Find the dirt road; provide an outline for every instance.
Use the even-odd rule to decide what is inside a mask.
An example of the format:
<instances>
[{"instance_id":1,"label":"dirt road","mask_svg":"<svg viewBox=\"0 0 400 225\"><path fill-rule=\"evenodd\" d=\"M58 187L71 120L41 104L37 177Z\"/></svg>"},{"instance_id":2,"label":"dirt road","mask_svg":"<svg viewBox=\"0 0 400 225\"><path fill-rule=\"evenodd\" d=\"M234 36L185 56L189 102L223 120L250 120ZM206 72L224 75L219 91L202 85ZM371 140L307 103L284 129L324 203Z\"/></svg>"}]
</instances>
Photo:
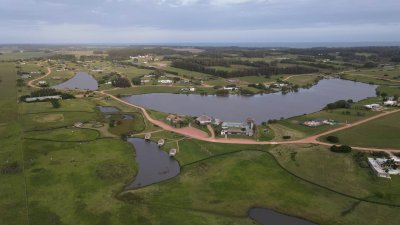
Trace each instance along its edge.
<instances>
[{"instance_id":1,"label":"dirt road","mask_svg":"<svg viewBox=\"0 0 400 225\"><path fill-rule=\"evenodd\" d=\"M52 72L51 68L49 67L47 67L47 71L48 70L46 74L42 76L29 81L27 84L29 86L35 88L40 88L40 87L34 84L37 81L45 78L51 74Z\"/></svg>"}]
</instances>

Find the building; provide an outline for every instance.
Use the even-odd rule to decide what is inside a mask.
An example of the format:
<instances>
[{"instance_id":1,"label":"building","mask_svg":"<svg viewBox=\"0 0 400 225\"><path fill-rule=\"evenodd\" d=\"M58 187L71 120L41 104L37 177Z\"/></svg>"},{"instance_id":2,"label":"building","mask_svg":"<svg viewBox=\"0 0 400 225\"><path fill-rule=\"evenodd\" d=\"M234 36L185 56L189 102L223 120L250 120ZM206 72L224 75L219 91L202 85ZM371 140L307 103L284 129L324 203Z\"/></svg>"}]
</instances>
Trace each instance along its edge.
<instances>
[{"instance_id":1,"label":"building","mask_svg":"<svg viewBox=\"0 0 400 225\"><path fill-rule=\"evenodd\" d=\"M196 120L200 125L206 125L212 123L213 119L212 117L206 115L202 115L202 116L197 117Z\"/></svg>"},{"instance_id":2,"label":"building","mask_svg":"<svg viewBox=\"0 0 400 225\"><path fill-rule=\"evenodd\" d=\"M245 123L231 122L223 122L221 125L222 130L221 131L221 135L239 135L252 136L254 135L255 125L255 121L250 118L248 118Z\"/></svg>"},{"instance_id":3,"label":"building","mask_svg":"<svg viewBox=\"0 0 400 225\"><path fill-rule=\"evenodd\" d=\"M388 159L384 158L375 158L377 159L372 158L368 158L368 163L374 172L376 176L386 178L391 178L390 175L400 175L400 170L397 168L400 167L400 160L396 157L393 156Z\"/></svg>"},{"instance_id":4,"label":"building","mask_svg":"<svg viewBox=\"0 0 400 225\"><path fill-rule=\"evenodd\" d=\"M173 84L173 81L171 80L158 80L158 83L165 84Z\"/></svg>"},{"instance_id":5,"label":"building","mask_svg":"<svg viewBox=\"0 0 400 225\"><path fill-rule=\"evenodd\" d=\"M171 114L166 117L166 121L167 121L173 124L178 124L180 122L184 121L184 118L180 117L182 116L173 115L175 114Z\"/></svg>"},{"instance_id":6,"label":"building","mask_svg":"<svg viewBox=\"0 0 400 225\"><path fill-rule=\"evenodd\" d=\"M56 96L50 96L34 97L29 97L25 99L25 102L30 102L43 101L55 99L57 100L61 100L63 98L59 95L54 95Z\"/></svg>"},{"instance_id":7,"label":"building","mask_svg":"<svg viewBox=\"0 0 400 225\"><path fill-rule=\"evenodd\" d=\"M223 87L223 90L234 91L238 89L235 87Z\"/></svg>"},{"instance_id":8,"label":"building","mask_svg":"<svg viewBox=\"0 0 400 225\"><path fill-rule=\"evenodd\" d=\"M398 105L397 101L391 100L387 100L389 101L385 101L383 104L386 106L397 106Z\"/></svg>"},{"instance_id":9,"label":"building","mask_svg":"<svg viewBox=\"0 0 400 225\"><path fill-rule=\"evenodd\" d=\"M196 88L192 87L185 87L180 89L182 90L180 91L185 92L192 92L196 91Z\"/></svg>"},{"instance_id":10,"label":"building","mask_svg":"<svg viewBox=\"0 0 400 225\"><path fill-rule=\"evenodd\" d=\"M37 83L41 86L46 86L47 85L47 81L40 81Z\"/></svg>"},{"instance_id":11,"label":"building","mask_svg":"<svg viewBox=\"0 0 400 225\"><path fill-rule=\"evenodd\" d=\"M323 123L322 121L316 120L310 120L312 121L307 121L303 122L303 125L310 127L317 127L322 125Z\"/></svg>"},{"instance_id":12,"label":"building","mask_svg":"<svg viewBox=\"0 0 400 225\"><path fill-rule=\"evenodd\" d=\"M370 109L375 111L380 109L381 107L381 105L376 103L372 104L365 105L363 106L367 109Z\"/></svg>"}]
</instances>

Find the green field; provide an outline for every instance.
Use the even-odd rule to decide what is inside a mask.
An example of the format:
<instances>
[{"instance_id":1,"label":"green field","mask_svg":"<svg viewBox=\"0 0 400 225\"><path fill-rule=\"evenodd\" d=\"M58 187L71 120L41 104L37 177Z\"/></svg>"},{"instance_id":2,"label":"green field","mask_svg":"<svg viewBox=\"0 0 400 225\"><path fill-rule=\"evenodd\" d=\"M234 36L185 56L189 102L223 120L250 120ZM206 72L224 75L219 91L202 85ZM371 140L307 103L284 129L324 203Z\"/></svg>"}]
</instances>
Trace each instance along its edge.
<instances>
[{"instance_id":1,"label":"green field","mask_svg":"<svg viewBox=\"0 0 400 225\"><path fill-rule=\"evenodd\" d=\"M344 144L356 146L370 147L385 148L400 148L400 140L399 136L400 128L400 113L396 113L385 117L370 121L361 125L332 134L333 135L339 137L340 144Z\"/></svg>"},{"instance_id":2,"label":"green field","mask_svg":"<svg viewBox=\"0 0 400 225\"><path fill-rule=\"evenodd\" d=\"M358 104L356 104L350 109L346 109L324 110L306 115L298 116L278 121L278 124L293 130L303 133L300 137L304 137L306 135L310 135L320 133L337 127L343 125L347 123L352 123L359 120L364 119L368 117L376 114L376 112L369 111L361 109L358 109ZM334 120L339 123L333 126L329 125L323 125L316 127L310 127L300 124L305 121L317 119L329 119ZM346 114L345 112L349 112L351 114Z\"/></svg>"},{"instance_id":3,"label":"green field","mask_svg":"<svg viewBox=\"0 0 400 225\"><path fill-rule=\"evenodd\" d=\"M285 161L287 154L285 148L281 149L277 148L272 150L286 169L281 168L270 154L265 152L269 148L257 146L239 146L225 145L225 150L217 150L222 152L231 150L235 153L220 155L208 155L206 149L204 155L199 155L194 159L177 159L191 164L183 164L183 169L180 176L170 180L134 191L122 194L121 198L135 206L140 202L153 212L158 212L164 208L175 209L182 209L181 213L173 212L152 217L152 222L157 223L158 219L172 223L181 223L186 224L187 220L195 224L213 224L206 220L201 222L199 218L191 218L191 214L185 215L183 211L192 212L203 212L204 218L210 219L212 214L219 215L223 218L236 218L236 224L253 224L250 220L246 219L246 213L249 207L254 206L266 207L301 217L305 217L320 224L380 224L384 221L389 224L397 224L398 218L398 209L384 205L362 202L356 198L389 203L398 203L400 197L397 193L400 180L396 179L392 182L385 180L379 180L366 169L357 169L349 156L344 155L335 159L333 155L324 148L308 150L314 154L309 158L322 162L313 170L306 153L298 156L299 169L295 166L295 172L300 178L291 174L292 167ZM191 144L186 147L182 143L180 152L193 148ZM328 175L324 175L319 167L325 167ZM214 224L230 223L226 219ZM328 177L333 179L331 183L327 183ZM385 220L389 215L394 220ZM298 145L292 148L302 150ZM195 161L195 160L208 158L207 160ZM358 193L357 187L363 187ZM353 184L358 184L354 187L348 187ZM352 183L345 183L348 179ZM378 189L381 185L385 189ZM206 143L205 148L210 149ZM352 196L347 197L342 194ZM335 169L339 166L340 170Z\"/></svg>"}]
</instances>

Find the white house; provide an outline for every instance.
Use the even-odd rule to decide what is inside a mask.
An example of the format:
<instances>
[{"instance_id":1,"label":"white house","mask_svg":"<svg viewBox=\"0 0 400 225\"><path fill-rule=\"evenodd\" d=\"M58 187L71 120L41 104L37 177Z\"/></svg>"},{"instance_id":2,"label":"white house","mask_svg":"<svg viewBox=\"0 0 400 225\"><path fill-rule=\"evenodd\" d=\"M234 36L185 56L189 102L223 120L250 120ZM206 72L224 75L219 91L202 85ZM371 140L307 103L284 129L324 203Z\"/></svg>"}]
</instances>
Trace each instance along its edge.
<instances>
[{"instance_id":1,"label":"white house","mask_svg":"<svg viewBox=\"0 0 400 225\"><path fill-rule=\"evenodd\" d=\"M370 109L375 109L381 107L380 104L375 104L377 103L373 104L364 105L365 108Z\"/></svg>"},{"instance_id":2,"label":"white house","mask_svg":"<svg viewBox=\"0 0 400 225\"><path fill-rule=\"evenodd\" d=\"M397 101L389 100L387 102L386 100L383 104L386 106L397 106L398 102L397 104Z\"/></svg>"},{"instance_id":3,"label":"white house","mask_svg":"<svg viewBox=\"0 0 400 225\"><path fill-rule=\"evenodd\" d=\"M233 91L237 89L236 87L223 87L223 90L226 90Z\"/></svg>"},{"instance_id":4,"label":"white house","mask_svg":"<svg viewBox=\"0 0 400 225\"><path fill-rule=\"evenodd\" d=\"M40 81L37 83L41 86L47 85L47 81Z\"/></svg>"},{"instance_id":5,"label":"white house","mask_svg":"<svg viewBox=\"0 0 400 225\"><path fill-rule=\"evenodd\" d=\"M165 84L171 84L174 82L171 80L158 80L158 83Z\"/></svg>"}]
</instances>

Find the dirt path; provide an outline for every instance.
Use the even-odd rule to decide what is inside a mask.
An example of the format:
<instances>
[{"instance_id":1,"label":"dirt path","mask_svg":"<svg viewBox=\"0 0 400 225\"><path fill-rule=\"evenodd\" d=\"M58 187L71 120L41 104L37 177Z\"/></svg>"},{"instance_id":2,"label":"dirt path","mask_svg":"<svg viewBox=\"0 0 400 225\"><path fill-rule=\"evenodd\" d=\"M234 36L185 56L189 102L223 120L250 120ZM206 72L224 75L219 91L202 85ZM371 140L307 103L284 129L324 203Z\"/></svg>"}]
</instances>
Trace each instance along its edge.
<instances>
[{"instance_id":1,"label":"dirt path","mask_svg":"<svg viewBox=\"0 0 400 225\"><path fill-rule=\"evenodd\" d=\"M271 145L288 144L317 144L327 146L331 146L332 144L322 142L317 140L321 137L335 132L336 132L354 127L372 120L374 120L400 111L400 110L396 110L379 114L354 123L315 135L298 140L290 141L278 141L274 142L270 141L258 142L254 140L247 139L215 138L215 133L213 137L208 137L207 133L192 127L180 128L176 128L172 127L161 121L156 120L150 117L150 116L144 108L125 101L103 91L97 93L107 96L113 99L129 106L134 107L141 110L146 118L148 120L155 125L165 130L177 133L187 137L208 142L216 143L237 144ZM381 149L377 148L357 147L352 147L357 150L370 151L400 151L400 149Z\"/></svg>"},{"instance_id":2,"label":"dirt path","mask_svg":"<svg viewBox=\"0 0 400 225\"><path fill-rule=\"evenodd\" d=\"M45 78L51 74L52 72L51 68L49 67L47 67L47 71L48 70L46 74L42 76L29 81L27 84L29 86L35 88L40 88L40 87L34 84L37 81Z\"/></svg>"},{"instance_id":3,"label":"dirt path","mask_svg":"<svg viewBox=\"0 0 400 225\"><path fill-rule=\"evenodd\" d=\"M215 132L211 125L209 125L208 123L207 128L209 131L211 135L211 137L209 138L214 139L215 139Z\"/></svg>"}]
</instances>

